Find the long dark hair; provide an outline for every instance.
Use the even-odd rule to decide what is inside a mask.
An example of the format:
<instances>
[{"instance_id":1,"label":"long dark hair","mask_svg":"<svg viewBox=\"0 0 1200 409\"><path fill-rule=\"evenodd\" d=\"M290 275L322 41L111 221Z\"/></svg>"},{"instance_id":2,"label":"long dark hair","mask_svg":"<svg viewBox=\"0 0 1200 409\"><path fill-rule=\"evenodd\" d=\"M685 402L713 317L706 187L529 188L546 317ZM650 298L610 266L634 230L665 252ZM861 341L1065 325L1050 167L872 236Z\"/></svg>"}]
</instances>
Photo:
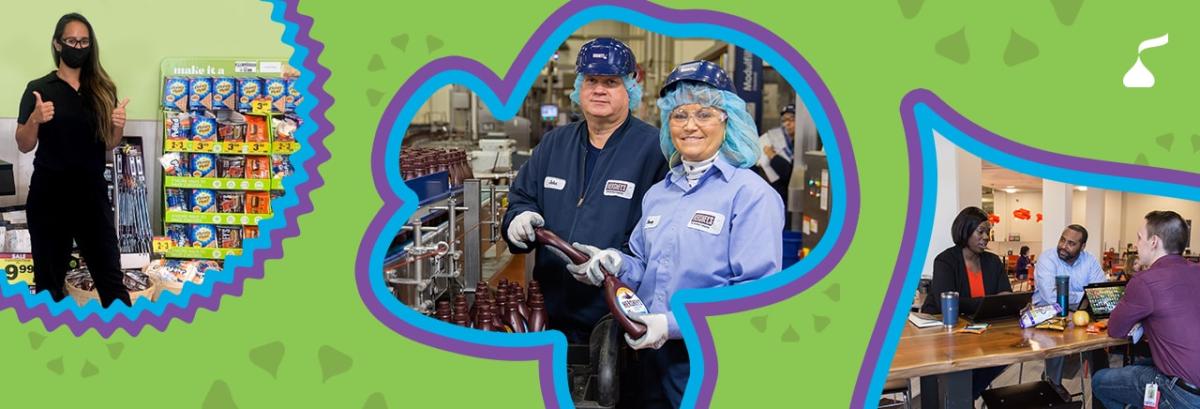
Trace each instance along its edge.
<instances>
[{"instance_id":1,"label":"long dark hair","mask_svg":"<svg viewBox=\"0 0 1200 409\"><path fill-rule=\"evenodd\" d=\"M69 47L61 41L66 25L73 21L77 21L85 25L88 29L90 53L87 60L81 68L80 81L80 91L93 109L97 125L97 138L105 142L108 147L115 146L119 141L120 136L114 134L114 126L111 119L112 113L116 106L117 91L115 85L100 63L100 52L96 34L90 22L83 16L77 13L70 13L61 17L55 28L52 41L59 42L61 47ZM61 52L54 49L53 44L51 50L54 63L56 67L60 66Z\"/></svg>"}]
</instances>

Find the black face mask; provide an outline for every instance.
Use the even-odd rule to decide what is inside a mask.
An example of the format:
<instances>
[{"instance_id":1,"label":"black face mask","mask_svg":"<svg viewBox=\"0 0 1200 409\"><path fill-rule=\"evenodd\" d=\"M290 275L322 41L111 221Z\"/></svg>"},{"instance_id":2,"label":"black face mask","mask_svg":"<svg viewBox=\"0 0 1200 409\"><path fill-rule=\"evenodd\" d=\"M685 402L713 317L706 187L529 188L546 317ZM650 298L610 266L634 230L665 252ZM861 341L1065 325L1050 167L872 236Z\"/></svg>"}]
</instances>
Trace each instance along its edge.
<instances>
[{"instance_id":1,"label":"black face mask","mask_svg":"<svg viewBox=\"0 0 1200 409\"><path fill-rule=\"evenodd\" d=\"M90 46L82 48L76 48L65 44L60 41L61 48L60 57L61 61L67 66L71 68L80 68L88 59L91 51Z\"/></svg>"}]
</instances>

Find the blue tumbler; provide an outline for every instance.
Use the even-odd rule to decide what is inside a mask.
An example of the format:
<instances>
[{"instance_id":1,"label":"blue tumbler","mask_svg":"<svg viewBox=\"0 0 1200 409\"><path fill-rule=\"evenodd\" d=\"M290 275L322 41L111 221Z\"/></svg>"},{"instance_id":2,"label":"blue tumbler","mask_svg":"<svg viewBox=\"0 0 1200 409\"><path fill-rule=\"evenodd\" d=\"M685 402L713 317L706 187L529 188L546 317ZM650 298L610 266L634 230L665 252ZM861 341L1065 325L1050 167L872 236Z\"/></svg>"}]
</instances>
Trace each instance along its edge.
<instances>
[{"instance_id":1,"label":"blue tumbler","mask_svg":"<svg viewBox=\"0 0 1200 409\"><path fill-rule=\"evenodd\" d=\"M952 328L957 324L959 308L959 293L951 291L941 293L940 303L942 315L942 323L948 328Z\"/></svg>"},{"instance_id":2,"label":"blue tumbler","mask_svg":"<svg viewBox=\"0 0 1200 409\"><path fill-rule=\"evenodd\" d=\"M1069 306L1070 282L1070 277L1065 275L1061 276L1056 276L1055 282L1057 295L1057 302L1062 309L1058 316L1065 317L1068 315Z\"/></svg>"}]
</instances>

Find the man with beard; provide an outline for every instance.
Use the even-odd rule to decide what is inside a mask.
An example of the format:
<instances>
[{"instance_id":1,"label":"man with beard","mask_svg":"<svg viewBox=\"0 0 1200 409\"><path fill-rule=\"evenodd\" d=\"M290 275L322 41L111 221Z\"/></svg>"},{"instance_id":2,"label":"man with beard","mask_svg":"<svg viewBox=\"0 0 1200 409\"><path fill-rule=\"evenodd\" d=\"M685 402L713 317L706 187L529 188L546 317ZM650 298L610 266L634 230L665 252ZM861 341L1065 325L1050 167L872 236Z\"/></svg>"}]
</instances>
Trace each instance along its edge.
<instances>
[{"instance_id":1,"label":"man with beard","mask_svg":"<svg viewBox=\"0 0 1200 409\"><path fill-rule=\"evenodd\" d=\"M1057 303L1056 276L1069 276L1069 290L1068 309L1074 309L1082 299L1084 287L1090 284L1105 282L1107 278L1095 256L1083 250L1088 240L1088 232L1082 225L1072 224L1063 230L1056 248L1046 249L1036 264L1035 273L1035 290L1032 301L1037 305L1049 305ZM1061 385L1064 357L1047 358L1044 378L1057 385ZM1107 355L1102 349L1086 354L1091 356L1093 372L1101 368L1107 368Z\"/></svg>"}]
</instances>

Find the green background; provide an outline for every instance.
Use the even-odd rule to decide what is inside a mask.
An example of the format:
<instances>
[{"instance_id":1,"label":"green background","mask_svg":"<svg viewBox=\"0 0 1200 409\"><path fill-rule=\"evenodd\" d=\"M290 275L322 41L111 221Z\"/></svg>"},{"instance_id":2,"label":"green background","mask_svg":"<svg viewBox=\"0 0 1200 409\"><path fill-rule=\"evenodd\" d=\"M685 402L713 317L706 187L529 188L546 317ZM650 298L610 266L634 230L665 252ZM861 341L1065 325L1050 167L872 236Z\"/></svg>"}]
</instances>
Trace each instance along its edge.
<instances>
[{"instance_id":1,"label":"green background","mask_svg":"<svg viewBox=\"0 0 1200 409\"><path fill-rule=\"evenodd\" d=\"M1195 112L1200 76L1195 69L1197 4L1147 1L1129 5L1098 1L972 2L908 0L865 4L849 2L778 3L664 2L670 7L720 10L755 21L791 43L817 70L837 101L849 130L861 180L862 215L848 254L827 278L806 293L767 308L710 319L720 357L720 375L712 404L716 407L790 406L846 407L897 253L906 215L903 201L908 189L904 138L898 109L902 95L915 88L930 88L967 117L1002 136L1036 147L1070 155L1194 171L1200 170L1200 129ZM539 24L561 4L556 2L403 4L311 1L300 4L300 12L315 18L312 36L326 45L319 61L334 72L325 89L337 100L327 114L337 130L325 140L333 158L319 168L326 185L313 193L315 212L299 218L301 237L284 241L285 259L267 262L266 279L247 281L243 297L223 299L219 312L201 311L192 324L173 323L165 333L149 329L135 339L121 333L106 341L92 332L78 339L63 328L47 334L39 322L18 324L12 310L0 312L0 345L7 348L2 367L10 381L6 400L67 406L286 407L535 407L541 405L535 363L477 360L417 344L380 325L363 307L352 276L360 237L382 203L374 193L369 164L372 139L387 100L414 70L435 58L454 55L470 56L502 74ZM1172 43L1143 53L1143 59L1159 82L1151 89L1124 89L1120 79L1135 60L1138 42L1168 33ZM163 9L214 10L214 2L155 7L112 2L113 13L161 22ZM269 8L256 2L222 9L245 9L238 21L264 20L253 32L264 43L277 37L280 26L267 22ZM147 24L145 37L163 37L161 26ZM184 45L201 41L177 34L169 39ZM11 33L3 37L7 51L18 40ZM50 14L38 5L26 18ZM259 47L267 55L279 54L272 45ZM44 70L20 64L21 73Z\"/></svg>"}]
</instances>

